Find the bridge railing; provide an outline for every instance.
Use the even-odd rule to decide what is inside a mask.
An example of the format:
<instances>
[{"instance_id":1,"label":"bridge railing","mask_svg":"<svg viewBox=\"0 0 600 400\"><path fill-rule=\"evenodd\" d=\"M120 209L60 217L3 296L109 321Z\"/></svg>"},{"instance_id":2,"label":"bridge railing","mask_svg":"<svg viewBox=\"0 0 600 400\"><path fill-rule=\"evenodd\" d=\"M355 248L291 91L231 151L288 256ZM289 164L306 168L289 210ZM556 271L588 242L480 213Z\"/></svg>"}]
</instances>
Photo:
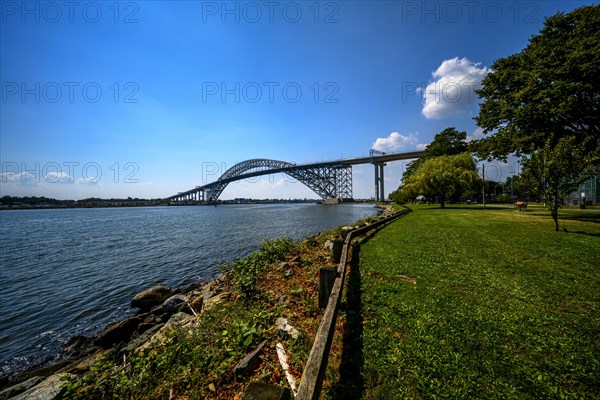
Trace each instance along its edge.
<instances>
[{"instance_id":1,"label":"bridge railing","mask_svg":"<svg viewBox=\"0 0 600 400\"><path fill-rule=\"evenodd\" d=\"M319 399L335 329L335 327L343 290L350 249L352 244L352 240L374 229L378 229L391 222L413 211L406 207L405 209L388 217L379 220L373 223L348 232L344 242L340 261L337 269L337 273L325 311L306 364L303 372L295 399L298 400L315 400Z\"/></svg>"}]
</instances>

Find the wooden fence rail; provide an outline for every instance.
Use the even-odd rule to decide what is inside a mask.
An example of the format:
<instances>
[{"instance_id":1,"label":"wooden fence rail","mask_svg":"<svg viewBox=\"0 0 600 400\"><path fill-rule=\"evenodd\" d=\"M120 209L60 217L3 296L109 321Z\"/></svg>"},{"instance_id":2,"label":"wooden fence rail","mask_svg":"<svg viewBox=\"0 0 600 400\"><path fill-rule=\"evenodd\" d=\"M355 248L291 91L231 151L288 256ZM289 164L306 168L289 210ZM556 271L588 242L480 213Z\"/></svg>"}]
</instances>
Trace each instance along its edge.
<instances>
[{"instance_id":1,"label":"wooden fence rail","mask_svg":"<svg viewBox=\"0 0 600 400\"><path fill-rule=\"evenodd\" d=\"M388 223L393 221L413 211L406 207L405 209L388 217L382 218L375 222L366 226L350 231L345 238L340 261L337 269L337 273L325 311L314 342L302 375L295 400L317 400L320 396L320 394L333 338L346 272L347 263L352 240L357 237L363 235L371 230L380 228Z\"/></svg>"}]
</instances>

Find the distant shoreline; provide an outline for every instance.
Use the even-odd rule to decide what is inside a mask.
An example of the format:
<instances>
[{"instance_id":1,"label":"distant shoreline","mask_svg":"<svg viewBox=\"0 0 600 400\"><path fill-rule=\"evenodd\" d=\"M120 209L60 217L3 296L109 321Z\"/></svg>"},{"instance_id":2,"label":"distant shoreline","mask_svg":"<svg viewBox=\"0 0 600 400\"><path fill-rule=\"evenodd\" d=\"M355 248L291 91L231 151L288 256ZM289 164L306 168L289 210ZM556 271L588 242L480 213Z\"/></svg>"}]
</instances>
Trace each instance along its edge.
<instances>
[{"instance_id":1,"label":"distant shoreline","mask_svg":"<svg viewBox=\"0 0 600 400\"><path fill-rule=\"evenodd\" d=\"M161 206L180 206L178 205L173 205L162 199L95 199L73 200L59 200L46 198L30 197L24 197L20 198L16 197L5 196L0 199L0 210L54 209L106 208L150 207ZM313 204L323 202L319 199L235 199L233 200L220 200L215 204L188 203L184 205L191 206L200 206L252 204ZM372 203L372 200L358 199L347 204L368 203Z\"/></svg>"}]
</instances>

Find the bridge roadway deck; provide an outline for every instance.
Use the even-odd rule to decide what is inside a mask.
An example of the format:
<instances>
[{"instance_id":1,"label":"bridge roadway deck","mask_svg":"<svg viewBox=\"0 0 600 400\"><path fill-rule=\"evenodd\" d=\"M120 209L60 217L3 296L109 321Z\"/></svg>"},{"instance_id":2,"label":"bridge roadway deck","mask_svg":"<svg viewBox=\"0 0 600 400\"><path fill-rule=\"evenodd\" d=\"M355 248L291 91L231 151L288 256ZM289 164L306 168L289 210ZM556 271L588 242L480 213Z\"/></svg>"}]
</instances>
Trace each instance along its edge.
<instances>
[{"instance_id":1,"label":"bridge roadway deck","mask_svg":"<svg viewBox=\"0 0 600 400\"><path fill-rule=\"evenodd\" d=\"M187 191L181 192L173 196L166 198L171 199L191 194L203 189L209 188L217 184L229 183L240 180L260 176L295 170L307 169L331 166L344 166L364 164L379 164L387 162L411 159L415 159L423 155L425 151L413 151L415 152L395 153L365 157L343 159L331 161L302 164L300 164L289 167L264 170L252 172L220 180L215 181L205 185L199 186Z\"/></svg>"}]
</instances>

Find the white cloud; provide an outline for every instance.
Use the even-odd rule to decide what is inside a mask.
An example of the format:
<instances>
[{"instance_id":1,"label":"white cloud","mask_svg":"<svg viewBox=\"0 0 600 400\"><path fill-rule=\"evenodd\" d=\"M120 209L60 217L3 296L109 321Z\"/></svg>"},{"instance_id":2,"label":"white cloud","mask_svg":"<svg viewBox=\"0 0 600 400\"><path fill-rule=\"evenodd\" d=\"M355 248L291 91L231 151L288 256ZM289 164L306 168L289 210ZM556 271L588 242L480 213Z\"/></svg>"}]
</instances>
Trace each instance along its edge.
<instances>
[{"instance_id":1,"label":"white cloud","mask_svg":"<svg viewBox=\"0 0 600 400\"><path fill-rule=\"evenodd\" d=\"M422 151L426 149L428 145L429 144L422 144L420 143L416 145L416 149L420 151Z\"/></svg>"},{"instance_id":2,"label":"white cloud","mask_svg":"<svg viewBox=\"0 0 600 400\"><path fill-rule=\"evenodd\" d=\"M1 182L4 183L14 184L15 183L30 184L35 183L36 177L28 172L22 172L16 173L12 172L0 173Z\"/></svg>"},{"instance_id":3,"label":"white cloud","mask_svg":"<svg viewBox=\"0 0 600 400\"><path fill-rule=\"evenodd\" d=\"M73 183L75 179L65 172L49 172L44 178L45 181L49 183Z\"/></svg>"},{"instance_id":4,"label":"white cloud","mask_svg":"<svg viewBox=\"0 0 600 400\"><path fill-rule=\"evenodd\" d=\"M99 179L95 177L84 177L86 178L81 178L77 180L77 183L83 185L99 185Z\"/></svg>"},{"instance_id":5,"label":"white cloud","mask_svg":"<svg viewBox=\"0 0 600 400\"><path fill-rule=\"evenodd\" d=\"M410 134L406 136L402 135L397 132L391 132L388 137L384 138L377 138L372 147L373 149L381 151L397 151L403 148L409 147L417 144L418 140L414 134Z\"/></svg>"},{"instance_id":6,"label":"white cloud","mask_svg":"<svg viewBox=\"0 0 600 400\"><path fill-rule=\"evenodd\" d=\"M480 139L484 137L483 129L478 127L469 135L467 135L466 141L469 142Z\"/></svg>"},{"instance_id":7,"label":"white cloud","mask_svg":"<svg viewBox=\"0 0 600 400\"><path fill-rule=\"evenodd\" d=\"M423 93L423 107L422 112L425 117L429 119L441 119L467 110L469 106L477 101L477 96L474 90L480 87L481 81L491 70L485 67L480 67L480 63L474 63L466 58L460 58L456 57L452 59L444 60L437 70L432 73L434 81L428 84Z\"/></svg>"}]
</instances>

